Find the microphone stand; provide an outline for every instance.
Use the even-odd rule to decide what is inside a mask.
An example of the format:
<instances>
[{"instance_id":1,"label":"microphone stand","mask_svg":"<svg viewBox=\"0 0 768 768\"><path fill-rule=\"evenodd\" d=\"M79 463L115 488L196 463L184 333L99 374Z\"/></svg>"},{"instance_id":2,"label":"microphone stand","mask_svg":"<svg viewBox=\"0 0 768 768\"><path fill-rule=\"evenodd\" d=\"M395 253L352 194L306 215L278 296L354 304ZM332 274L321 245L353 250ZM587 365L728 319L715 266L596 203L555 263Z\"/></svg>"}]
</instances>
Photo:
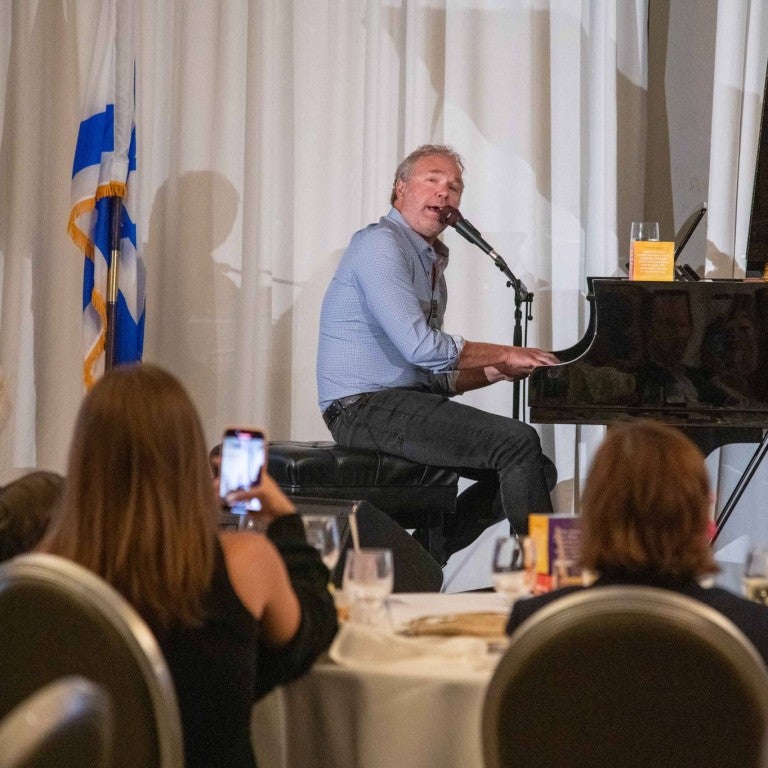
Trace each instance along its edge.
<instances>
[{"instance_id":1,"label":"microphone stand","mask_svg":"<svg viewBox=\"0 0 768 768\"><path fill-rule=\"evenodd\" d=\"M514 288L515 298L515 306L513 336L513 346L520 347L524 346L524 341L522 325L522 304L527 304L526 317L526 328L525 341L527 341L527 323L533 319L532 312L532 305L534 294L530 292L523 282L514 275L503 258L485 243L479 232L468 220L463 219L461 224L475 234L482 250L487 253L497 267L507 279L506 286ZM520 414L521 386L520 380L516 380L513 384L513 418L518 419Z\"/></svg>"},{"instance_id":2,"label":"microphone stand","mask_svg":"<svg viewBox=\"0 0 768 768\"><path fill-rule=\"evenodd\" d=\"M524 283L514 275L502 257L491 250L489 254L497 267L507 279L506 286L514 288L515 304L513 335L513 346L520 347L524 346L522 323L522 305L526 303L526 339L527 337L527 323L532 320L532 305L534 294L528 290ZM519 419L521 392L521 383L519 379L513 382L513 418Z\"/></svg>"}]
</instances>

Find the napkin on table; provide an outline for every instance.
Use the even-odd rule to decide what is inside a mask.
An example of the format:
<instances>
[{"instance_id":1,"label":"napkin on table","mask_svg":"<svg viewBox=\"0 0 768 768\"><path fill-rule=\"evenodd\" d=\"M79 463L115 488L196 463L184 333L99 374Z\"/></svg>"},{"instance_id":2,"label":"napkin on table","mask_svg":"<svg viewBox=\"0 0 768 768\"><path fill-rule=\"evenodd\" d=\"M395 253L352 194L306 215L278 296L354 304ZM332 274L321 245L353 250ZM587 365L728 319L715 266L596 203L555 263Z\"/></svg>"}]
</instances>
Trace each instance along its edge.
<instances>
[{"instance_id":1,"label":"napkin on table","mask_svg":"<svg viewBox=\"0 0 768 768\"><path fill-rule=\"evenodd\" d=\"M491 669L498 659L489 654L487 641L478 637L405 637L391 631L352 622L342 623L338 633L329 650L329 656L336 663L343 667L365 671L392 671L428 673L433 672L444 673L447 667L457 670L480 671Z\"/></svg>"}]
</instances>

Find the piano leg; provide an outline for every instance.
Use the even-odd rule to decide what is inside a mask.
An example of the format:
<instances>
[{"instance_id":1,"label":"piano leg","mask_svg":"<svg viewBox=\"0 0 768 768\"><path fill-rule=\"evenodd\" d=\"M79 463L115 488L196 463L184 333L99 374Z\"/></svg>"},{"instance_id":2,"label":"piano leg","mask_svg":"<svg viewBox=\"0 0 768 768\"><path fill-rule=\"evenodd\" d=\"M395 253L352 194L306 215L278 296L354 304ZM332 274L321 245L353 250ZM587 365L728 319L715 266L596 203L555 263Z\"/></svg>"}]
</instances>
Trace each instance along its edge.
<instances>
[{"instance_id":1,"label":"piano leg","mask_svg":"<svg viewBox=\"0 0 768 768\"><path fill-rule=\"evenodd\" d=\"M768 450L768 431L766 431L742 475L733 490L716 520L716 528L710 542L712 545L716 541L722 529L729 518L747 486L758 468Z\"/></svg>"}]
</instances>

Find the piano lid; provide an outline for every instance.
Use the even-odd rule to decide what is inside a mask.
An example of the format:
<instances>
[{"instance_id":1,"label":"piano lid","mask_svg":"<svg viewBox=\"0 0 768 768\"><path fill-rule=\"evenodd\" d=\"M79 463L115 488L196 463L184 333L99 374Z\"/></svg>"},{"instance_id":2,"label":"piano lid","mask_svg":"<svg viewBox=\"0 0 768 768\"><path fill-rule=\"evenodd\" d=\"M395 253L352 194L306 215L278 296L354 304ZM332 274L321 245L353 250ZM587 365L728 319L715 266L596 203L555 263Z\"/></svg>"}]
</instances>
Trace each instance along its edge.
<instances>
[{"instance_id":1,"label":"piano lid","mask_svg":"<svg viewBox=\"0 0 768 768\"><path fill-rule=\"evenodd\" d=\"M578 345L557 354L563 364L536 369L527 380L531 422L604 424L631 417L647 417L679 425L761 427L768 425L768 283L755 281L641 282L610 278L589 278L590 317L588 331Z\"/></svg>"}]
</instances>

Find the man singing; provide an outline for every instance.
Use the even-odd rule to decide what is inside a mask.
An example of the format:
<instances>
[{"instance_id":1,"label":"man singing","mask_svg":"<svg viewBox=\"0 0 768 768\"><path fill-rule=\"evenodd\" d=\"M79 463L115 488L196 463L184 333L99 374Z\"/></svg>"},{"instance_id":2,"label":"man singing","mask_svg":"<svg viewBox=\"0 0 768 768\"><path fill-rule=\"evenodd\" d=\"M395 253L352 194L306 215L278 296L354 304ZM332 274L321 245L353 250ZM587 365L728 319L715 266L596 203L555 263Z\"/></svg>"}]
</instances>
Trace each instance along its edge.
<instances>
[{"instance_id":1,"label":"man singing","mask_svg":"<svg viewBox=\"0 0 768 768\"><path fill-rule=\"evenodd\" d=\"M506 516L513 532L526 533L528 513L552 511L538 434L530 425L453 401L452 396L502 380L513 381L527 377L535 367L559 362L553 354L537 349L470 341L442 329L448 294L444 274L448 261L448 249L438 238L445 226L439 213L444 206L459 207L463 188L461 157L446 145L423 145L406 157L396 171L391 197L392 209L378 222L356 232L341 259L325 295L321 311L317 371L319 403L325 422L338 445L378 450L428 465L449 467L478 482L458 498L456 515L445 519L445 557L472 542L485 527Z\"/></svg>"}]
</instances>

